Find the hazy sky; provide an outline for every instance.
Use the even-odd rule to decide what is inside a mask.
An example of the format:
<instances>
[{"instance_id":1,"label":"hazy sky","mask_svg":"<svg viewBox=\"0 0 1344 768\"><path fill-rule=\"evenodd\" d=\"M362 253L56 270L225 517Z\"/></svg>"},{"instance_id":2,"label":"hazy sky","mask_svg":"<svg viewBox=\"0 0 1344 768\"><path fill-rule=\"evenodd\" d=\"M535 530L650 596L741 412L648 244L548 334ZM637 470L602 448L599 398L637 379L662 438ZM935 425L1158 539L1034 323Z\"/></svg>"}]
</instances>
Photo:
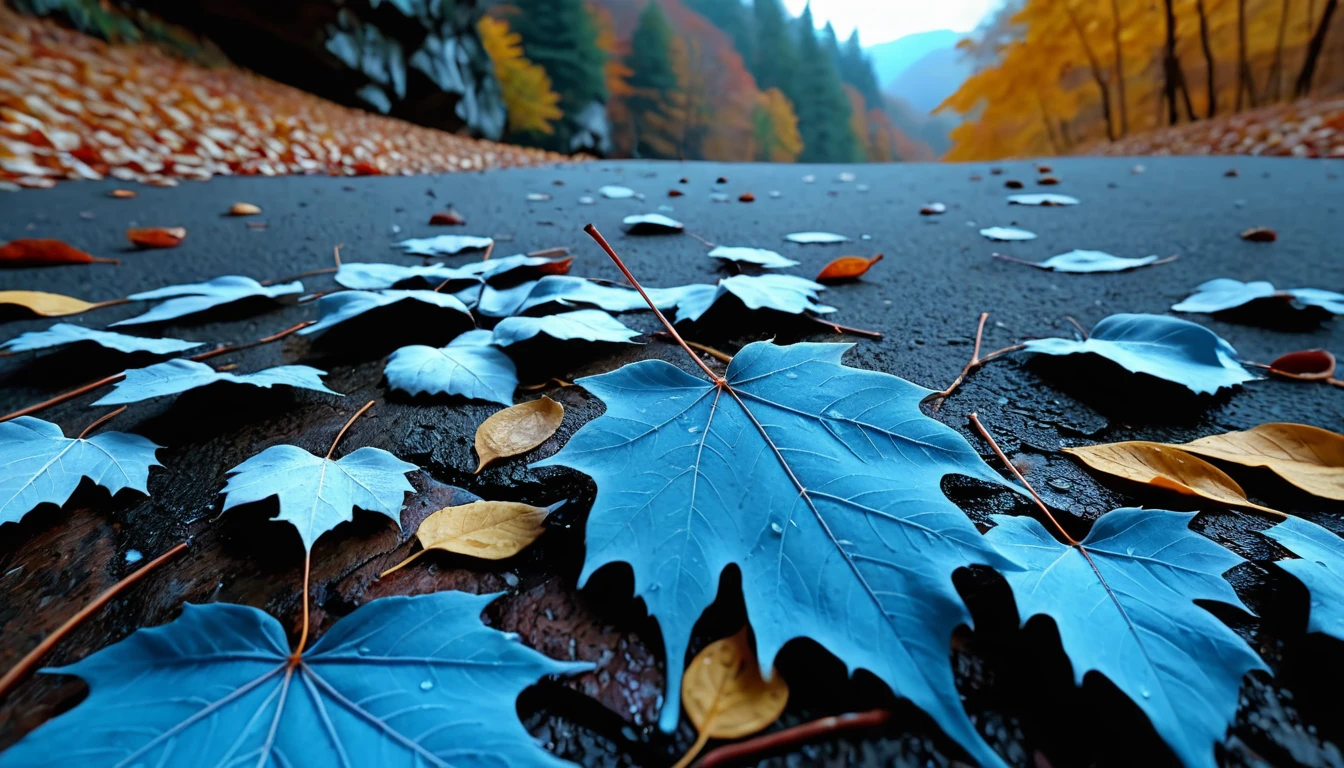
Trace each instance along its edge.
<instances>
[{"instance_id":1,"label":"hazy sky","mask_svg":"<svg viewBox=\"0 0 1344 768\"><path fill-rule=\"evenodd\" d=\"M970 31L992 9L999 5L1000 0L812 0L812 9L816 23L820 27L830 20L842 42L858 26L862 43L866 46L889 41L909 34L940 29L949 29L960 32ZM795 16L800 13L809 0L783 0L783 5Z\"/></svg>"}]
</instances>

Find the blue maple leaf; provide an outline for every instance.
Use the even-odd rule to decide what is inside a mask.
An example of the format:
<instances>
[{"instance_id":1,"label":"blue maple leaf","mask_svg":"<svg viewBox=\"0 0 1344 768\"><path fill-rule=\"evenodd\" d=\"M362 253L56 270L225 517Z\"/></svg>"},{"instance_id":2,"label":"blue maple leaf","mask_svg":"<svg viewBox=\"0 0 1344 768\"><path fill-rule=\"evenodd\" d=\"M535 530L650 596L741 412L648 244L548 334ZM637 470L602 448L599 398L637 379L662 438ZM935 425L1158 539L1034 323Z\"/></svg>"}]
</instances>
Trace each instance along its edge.
<instances>
[{"instance_id":1,"label":"blue maple leaf","mask_svg":"<svg viewBox=\"0 0 1344 768\"><path fill-rule=\"evenodd\" d=\"M477 310L483 316L495 318L509 317L551 305L562 307L587 306L611 312L646 310L648 306L638 292L630 288L600 284L584 278L560 275L553 275L505 289L496 289L487 285L481 294ZM687 293L699 288L713 288L713 286L690 285L665 288L646 288L649 297L660 310L674 309Z\"/></svg>"},{"instance_id":2,"label":"blue maple leaf","mask_svg":"<svg viewBox=\"0 0 1344 768\"><path fill-rule=\"evenodd\" d=\"M116 384L112 392L95 402L93 406L127 404L163 396L174 395L219 382L268 388L282 386L313 390L338 396L342 395L327 388L320 379L326 372L309 366L299 365L278 366L248 374L235 374L228 372L219 372L202 362L180 359L174 359L143 368L127 370L124 379Z\"/></svg>"},{"instance_id":3,"label":"blue maple leaf","mask_svg":"<svg viewBox=\"0 0 1344 768\"><path fill-rule=\"evenodd\" d=\"M513 404L513 393L518 384L517 370L512 360L492 343L491 331L473 330L458 336L444 348L416 345L400 348L390 356L384 371L390 387L413 394L446 394L496 402L506 406Z\"/></svg>"},{"instance_id":4,"label":"blue maple leaf","mask_svg":"<svg viewBox=\"0 0 1344 768\"><path fill-rule=\"evenodd\" d=\"M1054 620L1078 685L1091 670L1105 675L1149 717L1151 723L1185 765L1215 768L1213 745L1221 739L1236 713L1242 676L1253 670L1267 671L1267 666L1242 638L1194 600L1216 601L1247 610L1222 574L1245 560L1187 527L1194 514L1135 509L1117 509L1099 518L1086 538L1076 546L1060 543L1034 518L999 516L986 538L1021 569L1003 573L1011 586L1022 622L1038 614Z\"/></svg>"},{"instance_id":5,"label":"blue maple leaf","mask_svg":"<svg viewBox=\"0 0 1344 768\"><path fill-rule=\"evenodd\" d=\"M845 367L840 358L851 345L802 343L784 347L765 342L749 344L732 359L723 387L661 361L644 361L577 382L605 402L606 413L584 426L559 453L532 466L565 466L590 475L598 490L588 521L581 584L605 564L625 562L634 569L635 589L659 624L667 654L668 698L660 719L664 730L672 730L679 718L678 693L691 629L718 592L721 572L737 564L762 669L769 669L781 647L792 638L811 637L852 668L866 668L928 713L981 763L1000 766L1003 762L977 735L960 703L949 658L952 631L971 620L950 579L956 569L978 563L1010 567L939 488L943 477L955 473L1006 486L956 431L922 414L918 403L932 392L891 375Z\"/></svg>"},{"instance_id":6,"label":"blue maple leaf","mask_svg":"<svg viewBox=\"0 0 1344 768\"><path fill-rule=\"evenodd\" d=\"M786 258L774 251L767 249L748 247L724 246L720 245L711 250L707 255L713 258L729 261L754 264L769 269L776 269L797 266L799 262Z\"/></svg>"},{"instance_id":7,"label":"blue maple leaf","mask_svg":"<svg viewBox=\"0 0 1344 768\"><path fill-rule=\"evenodd\" d=\"M336 282L344 287L359 290L375 290L391 288L410 282L419 282L435 286L445 281L470 281L477 282L502 276L515 271L554 264L558 259L542 256L529 256L522 254L470 263L457 267L447 267L442 264L419 266L407 266L383 263L345 263L340 266L335 277Z\"/></svg>"},{"instance_id":8,"label":"blue maple leaf","mask_svg":"<svg viewBox=\"0 0 1344 768\"><path fill-rule=\"evenodd\" d=\"M32 331L0 344L0 348L12 353L54 348L83 343L93 343L110 350L127 354L146 353L157 355L168 355L200 346L204 343L165 338L146 338L106 331L102 331L71 324L59 323L43 331Z\"/></svg>"},{"instance_id":9,"label":"blue maple leaf","mask_svg":"<svg viewBox=\"0 0 1344 768\"><path fill-rule=\"evenodd\" d=\"M1115 314L1102 319L1094 328L1090 337L1084 341L1056 338L1032 340L1025 343L1026 351L1051 355L1096 354L1112 361L1132 372L1146 374L1185 386L1196 394L1213 393L1258 378L1239 363L1236 350L1226 341L1201 325L1176 318L1147 314Z\"/></svg>"},{"instance_id":10,"label":"blue maple leaf","mask_svg":"<svg viewBox=\"0 0 1344 768\"><path fill-rule=\"evenodd\" d=\"M995 256L1015 263L1024 264L1051 271L1069 273L1121 272L1160 262L1159 256L1153 255L1136 258L1119 257L1105 252L1089 250L1075 250L1051 257L1041 262L1029 262L997 254Z\"/></svg>"},{"instance_id":11,"label":"blue maple leaf","mask_svg":"<svg viewBox=\"0 0 1344 768\"><path fill-rule=\"evenodd\" d=\"M439 235L434 237L402 240L397 245L402 247L405 253L430 256L439 255L454 255L465 250L476 250L488 248L493 242L492 238L479 236L459 235Z\"/></svg>"},{"instance_id":12,"label":"blue maple leaf","mask_svg":"<svg viewBox=\"0 0 1344 768\"><path fill-rule=\"evenodd\" d=\"M748 310L767 309L790 314L816 313L823 314L835 312L835 308L817 303L818 294L826 288L811 280L791 275L766 274L762 275L737 275L720 280L716 286L688 286L677 302L676 322L697 321L713 306L725 297L732 296L741 302Z\"/></svg>"},{"instance_id":13,"label":"blue maple leaf","mask_svg":"<svg viewBox=\"0 0 1344 768\"><path fill-rule=\"evenodd\" d=\"M341 291L323 296L319 301L319 321L298 331L300 335L309 335L320 332L364 314L404 302L417 302L461 315L470 323L470 312L464 303L453 295L424 290L405 290L387 289L376 291Z\"/></svg>"},{"instance_id":14,"label":"blue maple leaf","mask_svg":"<svg viewBox=\"0 0 1344 768\"><path fill-rule=\"evenodd\" d=\"M142 436L118 432L102 432L87 438L66 438L58 425L36 418L24 416L0 424L0 524L17 522L31 510L44 503L63 505L85 477L114 494L126 487L147 494L147 479L150 466L162 466L154 454L160 447Z\"/></svg>"},{"instance_id":15,"label":"blue maple leaf","mask_svg":"<svg viewBox=\"0 0 1344 768\"><path fill-rule=\"evenodd\" d=\"M629 234L673 234L682 232L685 228L682 223L662 214L652 213L626 216L621 223L625 232Z\"/></svg>"},{"instance_id":16,"label":"blue maple leaf","mask_svg":"<svg viewBox=\"0 0 1344 768\"><path fill-rule=\"evenodd\" d=\"M90 685L89 696L72 710L47 722L0 756L2 768L48 766L56 754L81 767L247 765L262 768L326 768L330 766L538 766L553 768L570 765L541 748L518 720L516 696L544 677L590 670L589 664L555 661L523 645L517 637L483 626L478 615L495 596L441 592L413 597L391 597L372 601L339 621L295 662L291 662L285 630L277 620L255 608L232 604L186 605L180 618L164 626L143 630L70 666L43 672L78 676Z\"/></svg>"},{"instance_id":17,"label":"blue maple leaf","mask_svg":"<svg viewBox=\"0 0 1344 768\"><path fill-rule=\"evenodd\" d=\"M1310 593L1308 631L1324 633L1344 642L1344 540L1327 529L1299 518L1288 518L1263 533L1300 558L1295 560L1279 560L1276 565L1291 574L1306 586Z\"/></svg>"},{"instance_id":18,"label":"blue maple leaf","mask_svg":"<svg viewBox=\"0 0 1344 768\"><path fill-rule=\"evenodd\" d=\"M493 332L493 343L502 348L534 337L540 334L559 340L578 340L596 342L628 343L641 333L629 328L606 312L594 309L584 309L543 317L508 317L498 323Z\"/></svg>"},{"instance_id":19,"label":"blue maple leaf","mask_svg":"<svg viewBox=\"0 0 1344 768\"><path fill-rule=\"evenodd\" d=\"M1318 308L1334 315L1344 314L1344 294L1326 290L1309 288L1276 290L1271 283L1264 281L1244 282L1227 278L1219 278L1204 282L1195 289L1195 293L1172 307L1174 311L1197 313L1215 313L1243 306L1255 302L1268 299L1285 300L1296 309Z\"/></svg>"},{"instance_id":20,"label":"blue maple leaf","mask_svg":"<svg viewBox=\"0 0 1344 768\"><path fill-rule=\"evenodd\" d=\"M135 294L127 297L134 301L169 299L146 312L131 318L112 323L112 327L126 325L152 323L180 318L239 301L257 298L277 299L282 296L302 293L303 289L302 282L293 282L272 286L265 286L249 277L239 276L222 276L203 283L175 285Z\"/></svg>"},{"instance_id":21,"label":"blue maple leaf","mask_svg":"<svg viewBox=\"0 0 1344 768\"><path fill-rule=\"evenodd\" d=\"M381 449L369 447L360 448L338 460L317 456L294 445L275 445L248 459L227 472L231 477L222 492L226 497L222 512L243 504L258 502L273 496L278 498L279 514L275 519L291 523L298 531L307 551L318 538L341 523L352 520L355 507L384 514L398 524L404 494L414 490L404 475L418 468Z\"/></svg>"}]
</instances>

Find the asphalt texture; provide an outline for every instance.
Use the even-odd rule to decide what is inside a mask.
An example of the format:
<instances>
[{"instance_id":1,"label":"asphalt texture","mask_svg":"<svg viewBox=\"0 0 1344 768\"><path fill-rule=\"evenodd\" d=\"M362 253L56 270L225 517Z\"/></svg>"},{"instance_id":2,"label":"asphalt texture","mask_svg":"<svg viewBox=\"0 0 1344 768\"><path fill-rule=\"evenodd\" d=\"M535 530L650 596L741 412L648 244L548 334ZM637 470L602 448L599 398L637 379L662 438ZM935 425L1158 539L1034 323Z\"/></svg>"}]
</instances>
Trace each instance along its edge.
<instances>
[{"instance_id":1,"label":"asphalt texture","mask_svg":"<svg viewBox=\"0 0 1344 768\"><path fill-rule=\"evenodd\" d=\"M371 178L222 178L170 188L138 187L135 199L111 199L112 180L0 195L0 240L50 236L122 264L4 270L0 289L43 290L94 301L234 273L268 280L329 266L338 243L344 260L421 264L390 246L397 239L449 233L495 236L498 255L564 246L577 256L570 274L620 281L622 275L581 229L593 221L648 287L711 281L732 273L690 235L623 236L619 221L631 213L665 212L708 242L770 248L803 263L789 272L809 277L840 255L885 255L867 276L823 293L837 323L881 332L882 340L843 336L798 318L729 311L687 328L688 337L730 353L751 340L848 341L848 365L888 372L935 390L951 382L969 358L978 315L988 311L985 352L1035 337L1068 336L1114 312L1164 313L1207 278L1265 279L1282 288L1344 289L1344 162L1249 158L1049 159L1059 186L1037 187L1035 164L792 166L609 162L435 177ZM525 379L567 407L558 435L529 456L502 461L476 476L471 434L496 405L390 394L381 379L382 354L402 344L440 341L444 327L408 316L331 345L296 336L210 361L243 372L299 361L325 368L341 400L313 393L208 390L136 405L106 427L145 434L165 446L145 497L126 491L112 499L86 483L63 510L45 507L0 530L0 662L6 667L99 591L129 572L128 551L151 556L191 537L192 550L107 606L60 645L47 661L61 665L176 615L183 601L238 601L264 608L296 632L302 548L264 505L217 517L226 470L269 445L287 442L324 452L342 423L368 399L379 401L347 434L343 446L380 446L422 466L398 536L381 516L363 512L314 548L314 619L319 630L375 596L449 588L507 592L485 618L552 656L594 660L596 672L538 686L520 699L520 715L547 747L583 765L667 765L695 739L689 722L669 736L653 727L663 683L658 630L630 594L629 571L607 568L584 590L575 589L592 482L568 471L528 471L527 462L552 454L603 407L580 388L549 385L654 356L693 369L679 348L657 336L640 348L534 349L521 361ZM1305 634L1306 590L1271 565L1285 555L1258 534L1271 520L1096 478L1058 451L1061 447L1131 439L1179 441L1279 420L1344 430L1344 389L1276 379L1205 398L1095 362L1032 360L1016 354L987 364L932 415L963 432L992 465L998 463L965 420L974 411L1077 537L1107 509L1132 505L1203 511L1194 527L1249 560L1227 575L1255 616L1221 606L1212 609L1265 657L1275 675L1247 675L1236 720L1216 752L1223 765L1344 765L1344 671L1338 642ZM952 661L967 708L981 732L1013 765L1163 765L1174 761L1138 709L1095 673L1077 688L1050 621L1038 619L1020 629L1010 593L997 574L975 569L956 578L977 625L956 635ZM794 642L778 662L794 693L781 724L874 707L895 708L893 723L768 757L771 765L948 765L965 758L927 717L807 642ZM413 550L408 538L419 518L461 493L454 486L485 497L545 504L571 499L536 546L501 564L441 558L378 581L375 574ZM1341 321L1246 312L1234 317L1191 315L1257 362L1308 347L1344 352ZM121 369L123 360L83 350L0 359L0 409L7 413ZM243 308L143 330L147 334L216 342L251 341L316 316L313 304ZM10 692L0 713L0 747L79 701L84 687L74 678L39 675ZM1096 249L1122 256L1181 255L1172 263L1114 275L1059 275L990 258L994 251L1036 261L1074 249ZM1252 499L1344 532L1344 509L1298 493L1266 473L1237 471ZM1014 496L949 477L943 488L983 529L993 513L1033 513ZM691 648L736 631L745 614L730 571ZM134 250L123 233L133 226L182 226L189 235L176 249ZM1076 207L1033 208L1007 205L1007 180L1081 199ZM75 435L102 412L87 395L38 414ZM1028 243L994 243L977 234L986 226L1020 226L1040 235ZM59 320L99 327L141 311L128 304ZM853 238L844 245L794 245L785 233L826 230ZM58 322L6 311L2 338ZM467 219L464 227L430 227L429 215L452 206ZM645 199L605 200L596 190L607 183L632 187ZM1244 242L1237 233L1255 225L1277 230L1276 243ZM659 329L651 313L630 313L621 320L648 333ZM259 205L261 216L226 216L237 200ZM336 288L324 274L303 280L309 292ZM919 215L931 201L947 204L943 216ZM456 265L479 256L466 254L437 260Z\"/></svg>"}]
</instances>

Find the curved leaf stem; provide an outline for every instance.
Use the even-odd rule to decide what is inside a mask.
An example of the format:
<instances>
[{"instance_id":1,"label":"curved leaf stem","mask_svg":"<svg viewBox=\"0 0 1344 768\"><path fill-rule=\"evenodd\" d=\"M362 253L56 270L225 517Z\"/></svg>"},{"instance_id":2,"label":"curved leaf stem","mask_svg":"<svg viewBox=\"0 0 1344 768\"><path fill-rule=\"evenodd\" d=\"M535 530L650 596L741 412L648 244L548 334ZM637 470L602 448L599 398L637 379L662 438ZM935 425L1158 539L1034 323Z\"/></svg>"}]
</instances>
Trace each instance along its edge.
<instances>
[{"instance_id":1,"label":"curved leaf stem","mask_svg":"<svg viewBox=\"0 0 1344 768\"><path fill-rule=\"evenodd\" d=\"M132 302L130 298L119 298L92 304L89 308L89 310L119 305Z\"/></svg>"},{"instance_id":2,"label":"curved leaf stem","mask_svg":"<svg viewBox=\"0 0 1344 768\"><path fill-rule=\"evenodd\" d=\"M343 426L332 443L326 455L326 459L330 459L337 446L348 430L355 421L375 404L375 400L370 400L355 413Z\"/></svg>"},{"instance_id":3,"label":"curved leaf stem","mask_svg":"<svg viewBox=\"0 0 1344 768\"><path fill-rule=\"evenodd\" d=\"M584 231L592 237L614 262L634 288L638 291L672 337L686 352L691 358L717 386L725 386L727 380L714 372L699 358L649 297L646 292L614 250L593 224L589 223L584 227Z\"/></svg>"},{"instance_id":4,"label":"curved leaf stem","mask_svg":"<svg viewBox=\"0 0 1344 768\"><path fill-rule=\"evenodd\" d=\"M188 548L189 544L185 540L139 568L103 592L44 639L9 670L0 680L0 697L4 696L17 682L26 677L33 667L65 637L89 617L120 593L169 560Z\"/></svg>"},{"instance_id":5,"label":"curved leaf stem","mask_svg":"<svg viewBox=\"0 0 1344 768\"><path fill-rule=\"evenodd\" d=\"M1080 546L1080 542L1071 537L1067 531L1056 519L1031 485L1006 456L1002 451L992 436L979 420L976 412L969 415L969 420L979 433L989 444L998 458L1018 481L1029 491L1034 501L1064 539L1070 546Z\"/></svg>"},{"instance_id":6,"label":"curved leaf stem","mask_svg":"<svg viewBox=\"0 0 1344 768\"><path fill-rule=\"evenodd\" d=\"M980 353L984 329L989 313L981 313L979 320L971 359L952 383L942 391L934 393L930 398L935 401L934 410L962 384L968 376L989 361L1003 355L1023 349L1025 345L1017 344L1006 347L987 354L982 357Z\"/></svg>"},{"instance_id":7,"label":"curved leaf stem","mask_svg":"<svg viewBox=\"0 0 1344 768\"><path fill-rule=\"evenodd\" d=\"M268 286L312 276L335 273L339 270L339 266L310 270L269 280L263 281L260 284L264 286Z\"/></svg>"},{"instance_id":8,"label":"curved leaf stem","mask_svg":"<svg viewBox=\"0 0 1344 768\"><path fill-rule=\"evenodd\" d=\"M401 569L428 551L428 549L421 549L391 568L380 573L378 577L380 579L385 577L391 573Z\"/></svg>"},{"instance_id":9,"label":"curved leaf stem","mask_svg":"<svg viewBox=\"0 0 1344 768\"><path fill-rule=\"evenodd\" d=\"M567 255L571 252L567 247L555 247L529 252L524 255L530 257L547 257Z\"/></svg>"},{"instance_id":10,"label":"curved leaf stem","mask_svg":"<svg viewBox=\"0 0 1344 768\"><path fill-rule=\"evenodd\" d=\"M489 260L492 254L494 247L495 243L492 237L489 243L486 247L483 255L481 260L485 261Z\"/></svg>"},{"instance_id":11,"label":"curved leaf stem","mask_svg":"<svg viewBox=\"0 0 1344 768\"><path fill-rule=\"evenodd\" d=\"M688 230L683 230L685 234L691 237L707 247L713 248L716 247L716 243L710 241Z\"/></svg>"},{"instance_id":12,"label":"curved leaf stem","mask_svg":"<svg viewBox=\"0 0 1344 768\"><path fill-rule=\"evenodd\" d=\"M1066 314L1065 319L1075 327L1081 335L1084 340L1091 338L1089 332L1074 318Z\"/></svg>"},{"instance_id":13,"label":"curved leaf stem","mask_svg":"<svg viewBox=\"0 0 1344 768\"><path fill-rule=\"evenodd\" d=\"M789 747L814 741L830 735L847 731L872 729L888 723L894 718L894 714L886 710L874 709L866 711L826 717L796 726L720 747L710 751L694 764L695 768L716 768L727 765L748 762Z\"/></svg>"},{"instance_id":14,"label":"curved leaf stem","mask_svg":"<svg viewBox=\"0 0 1344 768\"><path fill-rule=\"evenodd\" d=\"M128 406L123 406L100 417L91 423L79 434L77 439L82 439L87 435L98 427L127 410Z\"/></svg>"},{"instance_id":15,"label":"curved leaf stem","mask_svg":"<svg viewBox=\"0 0 1344 768\"><path fill-rule=\"evenodd\" d=\"M696 740L682 758L675 763L671 768L687 768L692 762L701 752L709 740L709 730L707 728L699 734Z\"/></svg>"},{"instance_id":16,"label":"curved leaf stem","mask_svg":"<svg viewBox=\"0 0 1344 768\"><path fill-rule=\"evenodd\" d=\"M990 257L1012 263L1030 266L1038 268L1047 269L1039 263L1017 258L1009 255L997 252L992 252Z\"/></svg>"},{"instance_id":17,"label":"curved leaf stem","mask_svg":"<svg viewBox=\"0 0 1344 768\"><path fill-rule=\"evenodd\" d=\"M817 316L811 315L804 315L811 320L827 327L831 329L837 333L861 337L879 341L883 340L884 336L881 332L836 324Z\"/></svg>"},{"instance_id":18,"label":"curved leaf stem","mask_svg":"<svg viewBox=\"0 0 1344 768\"><path fill-rule=\"evenodd\" d=\"M301 633L297 644L290 658L290 666L296 666L301 660L308 639L310 622L310 611L309 600L311 565L311 549L305 552L304 568L302 624Z\"/></svg>"}]
</instances>

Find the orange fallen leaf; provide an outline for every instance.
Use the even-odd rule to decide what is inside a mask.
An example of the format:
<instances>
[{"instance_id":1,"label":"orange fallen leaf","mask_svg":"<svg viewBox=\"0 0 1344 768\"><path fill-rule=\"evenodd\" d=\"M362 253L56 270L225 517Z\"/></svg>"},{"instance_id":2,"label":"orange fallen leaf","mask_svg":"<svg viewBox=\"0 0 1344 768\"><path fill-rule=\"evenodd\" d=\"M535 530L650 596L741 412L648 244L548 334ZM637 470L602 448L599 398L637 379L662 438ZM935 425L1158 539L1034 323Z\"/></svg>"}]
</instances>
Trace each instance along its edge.
<instances>
[{"instance_id":1,"label":"orange fallen leaf","mask_svg":"<svg viewBox=\"0 0 1344 768\"><path fill-rule=\"evenodd\" d=\"M1052 172L1052 167L1048 165L1040 165L1037 167L1038 173L1047 174Z\"/></svg>"},{"instance_id":2,"label":"orange fallen leaf","mask_svg":"<svg viewBox=\"0 0 1344 768\"><path fill-rule=\"evenodd\" d=\"M460 226L465 224L465 220L459 213L452 209L434 213L431 217L429 223L433 225Z\"/></svg>"},{"instance_id":3,"label":"orange fallen leaf","mask_svg":"<svg viewBox=\"0 0 1344 768\"><path fill-rule=\"evenodd\" d=\"M755 197L753 193L747 192L740 195L738 199L740 202L749 203L755 201Z\"/></svg>"},{"instance_id":4,"label":"orange fallen leaf","mask_svg":"<svg viewBox=\"0 0 1344 768\"><path fill-rule=\"evenodd\" d=\"M836 259L825 266L817 276L816 281L834 281L854 279L863 275L874 265L884 257L881 253L869 258L865 258L857 256L844 256Z\"/></svg>"},{"instance_id":5,"label":"orange fallen leaf","mask_svg":"<svg viewBox=\"0 0 1344 768\"><path fill-rule=\"evenodd\" d=\"M129 199L137 197L137 193L131 190L125 189L114 189L108 192L108 196L121 199Z\"/></svg>"},{"instance_id":6,"label":"orange fallen leaf","mask_svg":"<svg viewBox=\"0 0 1344 768\"><path fill-rule=\"evenodd\" d=\"M684 195L684 192L678 189L672 188L674 189L669 189L668 194L667 192L668 197L679 197Z\"/></svg>"},{"instance_id":7,"label":"orange fallen leaf","mask_svg":"<svg viewBox=\"0 0 1344 768\"><path fill-rule=\"evenodd\" d=\"M1038 185L1049 186L1056 185L1060 183L1059 179L1053 176L1043 176L1037 180Z\"/></svg>"},{"instance_id":8,"label":"orange fallen leaf","mask_svg":"<svg viewBox=\"0 0 1344 768\"><path fill-rule=\"evenodd\" d=\"M367 162L360 162L353 165L352 170L354 174L358 176L381 175L382 171L376 166Z\"/></svg>"},{"instance_id":9,"label":"orange fallen leaf","mask_svg":"<svg viewBox=\"0 0 1344 768\"><path fill-rule=\"evenodd\" d=\"M567 274L570 270L574 258L571 256L565 258L553 260L537 267L537 271L542 274L555 275Z\"/></svg>"},{"instance_id":10,"label":"orange fallen leaf","mask_svg":"<svg viewBox=\"0 0 1344 768\"><path fill-rule=\"evenodd\" d=\"M1254 227L1245 230L1239 234L1243 240L1254 242L1274 242L1277 238L1277 234L1275 230L1265 227Z\"/></svg>"},{"instance_id":11,"label":"orange fallen leaf","mask_svg":"<svg viewBox=\"0 0 1344 768\"><path fill-rule=\"evenodd\" d=\"M109 263L119 264L119 260L96 257L56 239L36 239L26 238L12 241L0 247L0 267L53 266L67 264Z\"/></svg>"},{"instance_id":12,"label":"orange fallen leaf","mask_svg":"<svg viewBox=\"0 0 1344 768\"><path fill-rule=\"evenodd\" d=\"M126 234L128 239L132 244L144 248L168 248L175 247L185 238L187 233L185 228L178 227L170 228L155 227L151 228L132 228L127 230Z\"/></svg>"},{"instance_id":13,"label":"orange fallen leaf","mask_svg":"<svg viewBox=\"0 0 1344 768\"><path fill-rule=\"evenodd\" d=\"M101 307L124 303L125 299L94 303L62 295L37 291L11 290L9 291L0 291L0 305L10 305L22 307L39 316L50 317L64 316L77 314Z\"/></svg>"},{"instance_id":14,"label":"orange fallen leaf","mask_svg":"<svg viewBox=\"0 0 1344 768\"><path fill-rule=\"evenodd\" d=\"M262 210L256 205L244 202L235 202L229 210L229 214L233 216L244 216L260 214Z\"/></svg>"},{"instance_id":15,"label":"orange fallen leaf","mask_svg":"<svg viewBox=\"0 0 1344 768\"><path fill-rule=\"evenodd\" d=\"M1336 360L1333 354L1323 349L1311 349L1287 353L1274 360L1269 367L1271 373L1287 378L1310 381L1330 379L1336 370Z\"/></svg>"}]
</instances>

